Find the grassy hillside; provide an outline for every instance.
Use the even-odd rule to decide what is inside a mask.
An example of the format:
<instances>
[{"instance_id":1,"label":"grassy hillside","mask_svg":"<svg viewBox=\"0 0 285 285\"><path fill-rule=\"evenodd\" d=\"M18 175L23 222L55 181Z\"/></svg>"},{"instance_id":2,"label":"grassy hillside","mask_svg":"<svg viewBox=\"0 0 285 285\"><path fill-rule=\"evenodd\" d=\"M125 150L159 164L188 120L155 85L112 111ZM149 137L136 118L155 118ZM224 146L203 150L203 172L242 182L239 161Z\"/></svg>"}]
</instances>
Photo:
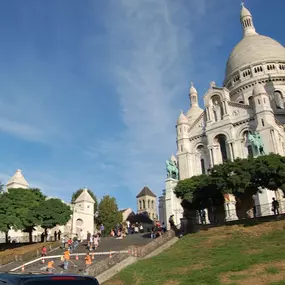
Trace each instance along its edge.
<instances>
[{"instance_id":1,"label":"grassy hillside","mask_svg":"<svg viewBox=\"0 0 285 285\"><path fill-rule=\"evenodd\" d=\"M180 285L184 284L211 285L219 284L236 285L278 285L285 284L285 221L277 221L249 227L239 226L220 227L190 235L184 237L168 250L157 256L150 259L140 261L122 271L112 279L103 284L106 285Z\"/></svg>"}]
</instances>

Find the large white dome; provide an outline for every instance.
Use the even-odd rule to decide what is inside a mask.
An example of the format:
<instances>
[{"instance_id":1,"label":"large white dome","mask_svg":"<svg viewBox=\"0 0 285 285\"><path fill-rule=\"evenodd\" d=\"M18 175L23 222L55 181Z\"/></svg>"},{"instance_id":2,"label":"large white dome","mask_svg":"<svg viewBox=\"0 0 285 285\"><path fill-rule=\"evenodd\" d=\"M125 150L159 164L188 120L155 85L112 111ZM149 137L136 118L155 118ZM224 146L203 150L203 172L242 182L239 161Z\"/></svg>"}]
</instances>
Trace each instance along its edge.
<instances>
[{"instance_id":1,"label":"large white dome","mask_svg":"<svg viewBox=\"0 0 285 285\"><path fill-rule=\"evenodd\" d=\"M226 71L226 80L236 71L241 69L246 66L253 65L260 62L260 63L270 61L285 61L285 49L283 45L269 37L257 34L254 35L246 36L237 44L231 53L227 62Z\"/></svg>"}]
</instances>

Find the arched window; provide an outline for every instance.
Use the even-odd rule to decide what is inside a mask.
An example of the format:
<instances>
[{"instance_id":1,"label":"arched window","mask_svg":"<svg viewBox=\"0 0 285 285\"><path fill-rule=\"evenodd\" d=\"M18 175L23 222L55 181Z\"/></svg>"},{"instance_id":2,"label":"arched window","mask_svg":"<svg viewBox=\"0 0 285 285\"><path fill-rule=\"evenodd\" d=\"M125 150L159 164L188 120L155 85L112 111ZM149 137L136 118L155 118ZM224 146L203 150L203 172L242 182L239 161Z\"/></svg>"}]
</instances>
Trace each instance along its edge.
<instances>
[{"instance_id":1,"label":"arched window","mask_svg":"<svg viewBox=\"0 0 285 285\"><path fill-rule=\"evenodd\" d=\"M224 113L222 102L220 96L216 95L215 95L211 97L212 101L212 106L214 118L214 122L215 120L216 122L222 120Z\"/></svg>"},{"instance_id":2,"label":"arched window","mask_svg":"<svg viewBox=\"0 0 285 285\"><path fill-rule=\"evenodd\" d=\"M251 95L248 99L249 105L252 107L254 107L254 101L252 96Z\"/></svg>"},{"instance_id":3,"label":"arched window","mask_svg":"<svg viewBox=\"0 0 285 285\"><path fill-rule=\"evenodd\" d=\"M253 157L253 150L252 146L249 141L248 138L248 136L250 132L247 129L245 132L244 130L242 137L243 137L242 142L244 146L245 150L245 156L249 157Z\"/></svg>"},{"instance_id":4,"label":"arched window","mask_svg":"<svg viewBox=\"0 0 285 285\"><path fill-rule=\"evenodd\" d=\"M203 158L201 159L200 160L201 166L202 174L206 174L205 166L205 162Z\"/></svg>"},{"instance_id":5,"label":"arched window","mask_svg":"<svg viewBox=\"0 0 285 285\"><path fill-rule=\"evenodd\" d=\"M143 209L145 209L145 200L143 200Z\"/></svg>"},{"instance_id":6,"label":"arched window","mask_svg":"<svg viewBox=\"0 0 285 285\"><path fill-rule=\"evenodd\" d=\"M152 204L151 208L154 209L154 201L152 200L151 204Z\"/></svg>"},{"instance_id":7,"label":"arched window","mask_svg":"<svg viewBox=\"0 0 285 285\"><path fill-rule=\"evenodd\" d=\"M225 135L221 134L217 136L216 139L219 145L221 157L223 162L224 162L229 159L229 157L227 151L227 147L226 142L227 140Z\"/></svg>"},{"instance_id":8,"label":"arched window","mask_svg":"<svg viewBox=\"0 0 285 285\"><path fill-rule=\"evenodd\" d=\"M274 97L277 109L284 109L284 99L282 93L279 91L274 91Z\"/></svg>"},{"instance_id":9,"label":"arched window","mask_svg":"<svg viewBox=\"0 0 285 285\"><path fill-rule=\"evenodd\" d=\"M150 207L150 200L148 200L148 210Z\"/></svg>"},{"instance_id":10,"label":"arched window","mask_svg":"<svg viewBox=\"0 0 285 285\"><path fill-rule=\"evenodd\" d=\"M76 227L82 227L83 225L83 220L81 219L77 219L76 222Z\"/></svg>"},{"instance_id":11,"label":"arched window","mask_svg":"<svg viewBox=\"0 0 285 285\"><path fill-rule=\"evenodd\" d=\"M140 200L139 202L139 208L141 211L142 208L142 204Z\"/></svg>"},{"instance_id":12,"label":"arched window","mask_svg":"<svg viewBox=\"0 0 285 285\"><path fill-rule=\"evenodd\" d=\"M203 145L198 145L196 150L197 156L197 174L205 174L206 170L205 165L205 149Z\"/></svg>"}]
</instances>

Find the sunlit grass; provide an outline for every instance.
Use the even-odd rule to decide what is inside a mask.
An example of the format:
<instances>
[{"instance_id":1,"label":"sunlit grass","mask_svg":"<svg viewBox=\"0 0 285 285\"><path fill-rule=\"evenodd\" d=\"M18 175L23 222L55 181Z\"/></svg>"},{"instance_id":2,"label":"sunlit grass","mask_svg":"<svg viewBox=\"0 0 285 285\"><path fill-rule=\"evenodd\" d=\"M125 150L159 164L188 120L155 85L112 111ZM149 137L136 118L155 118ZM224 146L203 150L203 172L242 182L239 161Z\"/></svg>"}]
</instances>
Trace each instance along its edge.
<instances>
[{"instance_id":1,"label":"sunlit grass","mask_svg":"<svg viewBox=\"0 0 285 285\"><path fill-rule=\"evenodd\" d=\"M223 227L213 229L186 236L181 239L172 247L156 257L140 261L133 265L128 267L122 271L112 279L105 283L106 285L117 284L123 285L166 284L170 285L187 284L209 284L213 285L218 284L242 285L251 284L273 284L278 285L285 284L283 280L285 275L285 238L284 221L278 221L250 227L237 226Z\"/></svg>"}]
</instances>

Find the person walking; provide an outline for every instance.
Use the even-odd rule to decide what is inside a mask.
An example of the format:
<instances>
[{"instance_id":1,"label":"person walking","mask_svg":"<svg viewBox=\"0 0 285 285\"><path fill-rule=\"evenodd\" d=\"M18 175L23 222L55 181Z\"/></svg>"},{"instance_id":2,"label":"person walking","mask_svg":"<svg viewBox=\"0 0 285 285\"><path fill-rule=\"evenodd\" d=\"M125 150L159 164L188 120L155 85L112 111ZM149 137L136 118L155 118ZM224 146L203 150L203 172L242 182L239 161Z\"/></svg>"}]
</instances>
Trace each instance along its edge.
<instances>
[{"instance_id":1,"label":"person walking","mask_svg":"<svg viewBox=\"0 0 285 285\"><path fill-rule=\"evenodd\" d=\"M273 199L272 204L272 210L274 213L274 215L279 215L279 203L273 196L272 201Z\"/></svg>"}]
</instances>

